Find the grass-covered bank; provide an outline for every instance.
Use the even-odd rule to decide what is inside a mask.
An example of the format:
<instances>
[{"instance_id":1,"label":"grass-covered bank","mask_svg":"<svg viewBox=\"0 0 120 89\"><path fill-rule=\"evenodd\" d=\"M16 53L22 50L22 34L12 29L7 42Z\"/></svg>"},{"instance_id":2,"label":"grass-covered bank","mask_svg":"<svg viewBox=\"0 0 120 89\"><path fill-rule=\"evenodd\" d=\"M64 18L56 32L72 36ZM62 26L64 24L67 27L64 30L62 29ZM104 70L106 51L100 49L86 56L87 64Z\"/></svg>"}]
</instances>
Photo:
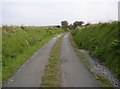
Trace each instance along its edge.
<instances>
[{"instance_id":1,"label":"grass-covered bank","mask_svg":"<svg viewBox=\"0 0 120 89\"><path fill-rule=\"evenodd\" d=\"M60 57L60 49L63 36L62 36L59 38L58 39L54 45L52 49L50 58L49 59L48 65L46 67L44 77L43 75L42 87L60 87L60 81L61 83L60 79L61 75L60 74L60 62L59 57L60 59L59 55Z\"/></svg>"},{"instance_id":2,"label":"grass-covered bank","mask_svg":"<svg viewBox=\"0 0 120 89\"><path fill-rule=\"evenodd\" d=\"M3 81L7 80L16 70L17 69L31 56L34 52L48 41L54 36L59 33L63 32L63 29L62 28L50 27L25 27L9 26L11 27L4 26L2 30L2 50L3 72L3 76L2 74Z\"/></svg>"},{"instance_id":3,"label":"grass-covered bank","mask_svg":"<svg viewBox=\"0 0 120 89\"><path fill-rule=\"evenodd\" d=\"M81 48L89 50L93 56L97 57L101 62L113 71L117 76L119 80L120 78L120 61L118 59L120 56L120 40L118 38L118 22L113 22L111 23L104 23L94 24L84 28L75 30L72 32L73 38L79 48Z\"/></svg>"}]
</instances>

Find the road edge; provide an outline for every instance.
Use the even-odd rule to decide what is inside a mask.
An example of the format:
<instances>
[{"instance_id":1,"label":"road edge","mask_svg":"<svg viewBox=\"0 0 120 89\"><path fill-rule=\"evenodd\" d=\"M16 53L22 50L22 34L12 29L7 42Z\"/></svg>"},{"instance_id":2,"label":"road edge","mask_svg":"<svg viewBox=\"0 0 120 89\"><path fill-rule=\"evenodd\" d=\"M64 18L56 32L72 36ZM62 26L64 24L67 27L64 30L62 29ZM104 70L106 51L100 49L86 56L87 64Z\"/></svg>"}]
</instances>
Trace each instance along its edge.
<instances>
[{"instance_id":1,"label":"road edge","mask_svg":"<svg viewBox=\"0 0 120 89\"><path fill-rule=\"evenodd\" d=\"M100 87L105 88L111 87L110 88L110 89L114 89L114 87L107 78L102 75L97 73L93 71L92 72L92 67L89 63L88 61L88 57L83 53L80 51L77 45L74 41L71 33L70 32L69 37L71 44L73 47L76 53L85 64L90 72L92 73L95 78L99 83Z\"/></svg>"}]
</instances>

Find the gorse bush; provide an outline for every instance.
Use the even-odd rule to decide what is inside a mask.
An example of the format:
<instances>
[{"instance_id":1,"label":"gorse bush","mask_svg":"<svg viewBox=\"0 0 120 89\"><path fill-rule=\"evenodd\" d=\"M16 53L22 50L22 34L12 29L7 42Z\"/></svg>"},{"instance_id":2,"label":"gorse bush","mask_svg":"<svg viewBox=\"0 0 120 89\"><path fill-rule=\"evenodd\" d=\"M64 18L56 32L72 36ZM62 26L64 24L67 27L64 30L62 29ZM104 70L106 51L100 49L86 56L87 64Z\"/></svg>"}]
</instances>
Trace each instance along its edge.
<instances>
[{"instance_id":1,"label":"gorse bush","mask_svg":"<svg viewBox=\"0 0 120 89\"><path fill-rule=\"evenodd\" d=\"M2 50L3 72L3 80L6 80L15 70L16 69L23 63L24 63L25 60L40 47L56 34L61 33L59 32L63 32L63 29L62 28L52 27L37 27L31 26L27 27L23 26L19 27L21 26L3 26L2 33Z\"/></svg>"},{"instance_id":2,"label":"gorse bush","mask_svg":"<svg viewBox=\"0 0 120 89\"><path fill-rule=\"evenodd\" d=\"M101 62L109 68L115 73L116 73L118 78L120 79L120 61L117 59L120 58L120 40L118 38L118 22L112 22L110 23L102 23L90 25L89 26L82 29L77 30L73 31L72 36L73 34L73 38L77 44L79 48L81 48L89 50L91 54L98 58Z\"/></svg>"}]
</instances>

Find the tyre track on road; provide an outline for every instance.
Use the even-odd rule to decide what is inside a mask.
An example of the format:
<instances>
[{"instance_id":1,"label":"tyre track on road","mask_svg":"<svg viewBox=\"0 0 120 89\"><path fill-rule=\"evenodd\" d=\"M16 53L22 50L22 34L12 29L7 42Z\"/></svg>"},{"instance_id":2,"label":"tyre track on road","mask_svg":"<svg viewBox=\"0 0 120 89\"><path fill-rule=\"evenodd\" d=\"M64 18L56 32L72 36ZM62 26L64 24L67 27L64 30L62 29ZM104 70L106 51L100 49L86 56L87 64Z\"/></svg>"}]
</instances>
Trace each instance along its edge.
<instances>
[{"instance_id":1,"label":"tyre track on road","mask_svg":"<svg viewBox=\"0 0 120 89\"><path fill-rule=\"evenodd\" d=\"M61 51L61 57L60 55L61 59L60 57L61 61L61 73L62 79L61 79L62 81L61 86L64 87L99 87L99 83L98 82L89 71L87 68L77 55L74 50L72 46L71 45L69 38L69 33L67 33L64 37L62 42Z\"/></svg>"}]
</instances>

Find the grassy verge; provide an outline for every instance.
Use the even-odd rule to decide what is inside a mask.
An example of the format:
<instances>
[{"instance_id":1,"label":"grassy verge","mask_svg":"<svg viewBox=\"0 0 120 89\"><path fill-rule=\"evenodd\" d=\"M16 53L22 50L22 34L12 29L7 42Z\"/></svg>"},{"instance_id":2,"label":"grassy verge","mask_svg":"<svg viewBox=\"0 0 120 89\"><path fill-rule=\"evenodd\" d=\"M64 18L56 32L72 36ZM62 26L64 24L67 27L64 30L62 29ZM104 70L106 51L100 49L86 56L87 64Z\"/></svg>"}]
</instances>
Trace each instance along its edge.
<instances>
[{"instance_id":1,"label":"grassy verge","mask_svg":"<svg viewBox=\"0 0 120 89\"><path fill-rule=\"evenodd\" d=\"M63 32L63 30L59 28L60 29L51 27L50 28L48 27L40 28L42 27L21 27L23 28L19 27L4 27L2 30L2 38L3 36L2 43L3 47L2 52L2 56L3 62L2 67L3 65L2 71L3 69L2 74L3 72L2 77L3 83L10 77L14 74L17 69L20 68L23 63L35 52L42 46L52 38L52 37L61 32Z\"/></svg>"},{"instance_id":2,"label":"grassy verge","mask_svg":"<svg viewBox=\"0 0 120 89\"><path fill-rule=\"evenodd\" d=\"M102 75L91 71L94 75L95 77L99 82L101 87L103 88L107 88L114 89L113 85L111 83L106 77Z\"/></svg>"},{"instance_id":3,"label":"grassy verge","mask_svg":"<svg viewBox=\"0 0 120 89\"><path fill-rule=\"evenodd\" d=\"M98 58L101 63L107 67L116 74L117 78L120 79L120 60L119 62L120 54L120 39L118 39L118 32L120 29L118 29L118 22L107 22L109 23L104 23L94 24L84 28L75 30L72 33L72 35L75 42L80 49L84 49L89 50L90 53L97 58Z\"/></svg>"},{"instance_id":4,"label":"grassy verge","mask_svg":"<svg viewBox=\"0 0 120 89\"><path fill-rule=\"evenodd\" d=\"M94 75L95 79L99 81L100 86L104 88L108 87L112 87L109 89L114 89L112 88L113 86L107 78L102 75L99 74L92 71L91 72L92 67L91 66L88 62L88 57L80 51L78 47L74 41L71 34L70 35L70 40L73 47L75 51L80 58L86 65L90 72Z\"/></svg>"},{"instance_id":5,"label":"grassy verge","mask_svg":"<svg viewBox=\"0 0 120 89\"><path fill-rule=\"evenodd\" d=\"M80 52L78 47L76 43L75 43L71 34L69 36L71 43L74 48L74 49L77 54L78 56L79 54L79 56L83 61L83 62L88 64L88 60L85 55L81 52Z\"/></svg>"},{"instance_id":6,"label":"grassy verge","mask_svg":"<svg viewBox=\"0 0 120 89\"><path fill-rule=\"evenodd\" d=\"M60 73L60 63L59 59L60 57L59 58L60 53L60 49L61 43L63 36L62 36L59 38L58 39L54 45L51 52L51 56L50 56L48 65L47 65L45 70L45 74L43 78L42 87L60 87L60 76L61 78Z\"/></svg>"}]
</instances>

